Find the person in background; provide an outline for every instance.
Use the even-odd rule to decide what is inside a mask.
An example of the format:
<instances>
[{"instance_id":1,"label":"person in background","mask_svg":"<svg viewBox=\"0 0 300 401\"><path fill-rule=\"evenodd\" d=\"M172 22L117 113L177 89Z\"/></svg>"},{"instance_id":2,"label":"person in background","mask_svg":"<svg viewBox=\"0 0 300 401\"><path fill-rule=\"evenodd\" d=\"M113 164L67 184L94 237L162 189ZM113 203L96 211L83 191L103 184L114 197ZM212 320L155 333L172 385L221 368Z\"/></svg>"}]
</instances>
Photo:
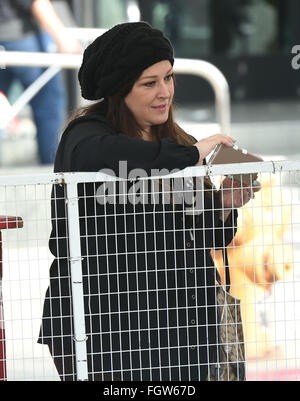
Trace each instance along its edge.
<instances>
[{"instance_id":1,"label":"person in background","mask_svg":"<svg viewBox=\"0 0 300 401\"><path fill-rule=\"evenodd\" d=\"M212 51L216 54L227 54L231 49L236 37L245 38L249 35L248 29L244 28L250 26L251 22L246 8L252 3L252 0L228 0L225 2L221 2L217 0L213 0L209 2L210 10L210 15L212 27Z\"/></svg>"},{"instance_id":2,"label":"person in background","mask_svg":"<svg viewBox=\"0 0 300 401\"><path fill-rule=\"evenodd\" d=\"M79 41L67 33L63 23L56 13L50 0L0 0L0 48L4 51L52 52L69 53L80 53L82 49ZM66 101L62 75L59 73L48 82L34 97L30 102L37 131L37 138L40 163L45 164L53 164L58 142L58 136L65 117L65 109ZM0 70L0 90L7 95L14 80L18 80L26 90L45 70L41 67L19 67L11 66Z\"/></svg>"},{"instance_id":3,"label":"person in background","mask_svg":"<svg viewBox=\"0 0 300 401\"><path fill-rule=\"evenodd\" d=\"M167 8L168 11L164 18L162 30L170 40L177 52L181 43L182 31L181 33L182 23L183 8L184 6L182 0L138 0L138 5L140 10L141 16L141 20L149 23L153 26L154 13L155 7L160 4L164 4Z\"/></svg>"}]
</instances>

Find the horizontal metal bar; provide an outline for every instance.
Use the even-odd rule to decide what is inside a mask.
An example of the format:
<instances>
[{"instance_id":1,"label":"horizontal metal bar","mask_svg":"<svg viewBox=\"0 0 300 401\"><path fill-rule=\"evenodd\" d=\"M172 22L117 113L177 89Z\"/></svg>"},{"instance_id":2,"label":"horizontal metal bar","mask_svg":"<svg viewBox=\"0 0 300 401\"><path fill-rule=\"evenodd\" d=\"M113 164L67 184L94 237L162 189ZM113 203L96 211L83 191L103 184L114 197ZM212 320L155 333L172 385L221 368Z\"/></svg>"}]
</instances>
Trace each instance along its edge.
<instances>
[{"instance_id":1,"label":"horizontal metal bar","mask_svg":"<svg viewBox=\"0 0 300 401\"><path fill-rule=\"evenodd\" d=\"M195 177L200 176L204 177L208 175L211 176L215 176L237 174L262 173L274 173L283 172L300 171L300 161L265 161L267 162L244 163L226 164L210 166L193 166L168 175L155 175L156 178ZM0 186L36 185L53 184L86 183L94 182L123 181L124 179L103 173L99 171L100 172L82 172L60 173L54 173L34 175L18 175L0 176ZM155 177L138 177L143 180L153 179ZM128 178L128 180L132 180L132 178Z\"/></svg>"},{"instance_id":2,"label":"horizontal metal bar","mask_svg":"<svg viewBox=\"0 0 300 401\"><path fill-rule=\"evenodd\" d=\"M63 68L69 68L73 69L77 68L81 65L82 59L82 54L68 54L50 53L36 52L6 51L0 50L0 66L3 68L10 66L40 66L42 67L59 66Z\"/></svg>"},{"instance_id":3,"label":"horizontal metal bar","mask_svg":"<svg viewBox=\"0 0 300 401\"><path fill-rule=\"evenodd\" d=\"M60 184L64 182L63 174L59 173L45 173L47 174L16 175L12 175L0 176L0 186L12 186L33 185L39 185L56 184Z\"/></svg>"},{"instance_id":4,"label":"horizontal metal bar","mask_svg":"<svg viewBox=\"0 0 300 401\"><path fill-rule=\"evenodd\" d=\"M300 171L300 161L279 161L277 162L269 161L267 162L239 163L208 166L192 166L174 173L163 175L155 175L155 178L171 178L198 177L228 175L238 174L261 173L272 173L288 171ZM99 172L94 173L80 173L72 174L68 173L64 174L64 180L66 183L73 182L94 182L123 181L125 178L121 178ZM150 176L151 177L139 177L139 180L148 180L154 178Z\"/></svg>"}]
</instances>

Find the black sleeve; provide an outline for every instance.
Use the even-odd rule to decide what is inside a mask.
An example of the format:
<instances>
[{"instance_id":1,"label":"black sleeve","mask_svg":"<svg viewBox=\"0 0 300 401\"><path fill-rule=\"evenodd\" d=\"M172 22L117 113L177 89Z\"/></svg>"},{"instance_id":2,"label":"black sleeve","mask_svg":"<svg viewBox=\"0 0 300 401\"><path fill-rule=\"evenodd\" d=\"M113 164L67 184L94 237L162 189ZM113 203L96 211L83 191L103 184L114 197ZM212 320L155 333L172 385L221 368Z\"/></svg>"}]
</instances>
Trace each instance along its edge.
<instances>
[{"instance_id":1,"label":"black sleeve","mask_svg":"<svg viewBox=\"0 0 300 401\"><path fill-rule=\"evenodd\" d=\"M183 169L189 166L193 166L198 162L199 156L198 149L194 146L187 146L181 145L174 141L164 138L158 141L146 141L136 138L132 138L122 134L114 135L105 131L98 135L89 137L85 140L81 141L75 149L72 156L72 171L98 171L102 169L112 169L117 176L119 176L119 161L126 161L128 172L134 169L143 169L149 176L152 169L166 169L170 172L175 169Z\"/></svg>"},{"instance_id":2,"label":"black sleeve","mask_svg":"<svg viewBox=\"0 0 300 401\"><path fill-rule=\"evenodd\" d=\"M214 211L214 228L213 226L214 234L214 249L223 248L229 245L233 239L236 233L237 229L237 222L238 214L237 209L233 209L228 217L225 222L221 218L223 213L223 209L220 197L220 191L213 190L212 202L212 206Z\"/></svg>"}]
</instances>

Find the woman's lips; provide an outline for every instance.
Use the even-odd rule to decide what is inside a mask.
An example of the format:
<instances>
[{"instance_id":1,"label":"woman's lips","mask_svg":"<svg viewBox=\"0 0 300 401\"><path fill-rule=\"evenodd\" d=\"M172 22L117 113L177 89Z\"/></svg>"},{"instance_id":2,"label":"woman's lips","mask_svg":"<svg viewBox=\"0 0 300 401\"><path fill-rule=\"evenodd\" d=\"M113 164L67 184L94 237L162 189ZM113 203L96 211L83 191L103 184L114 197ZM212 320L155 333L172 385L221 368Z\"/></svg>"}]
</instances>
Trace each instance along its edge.
<instances>
[{"instance_id":1,"label":"woman's lips","mask_svg":"<svg viewBox=\"0 0 300 401\"><path fill-rule=\"evenodd\" d=\"M166 111L168 106L168 104L161 104L163 105L153 106L151 107L155 110L162 111Z\"/></svg>"}]
</instances>

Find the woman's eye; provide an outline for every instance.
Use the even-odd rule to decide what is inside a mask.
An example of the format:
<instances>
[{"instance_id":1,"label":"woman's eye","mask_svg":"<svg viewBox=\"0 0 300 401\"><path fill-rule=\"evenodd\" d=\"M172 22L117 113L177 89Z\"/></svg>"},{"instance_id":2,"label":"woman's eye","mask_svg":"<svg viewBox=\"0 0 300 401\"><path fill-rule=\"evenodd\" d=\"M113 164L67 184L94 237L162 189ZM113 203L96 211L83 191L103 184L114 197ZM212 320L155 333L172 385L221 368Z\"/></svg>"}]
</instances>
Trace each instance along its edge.
<instances>
[{"instance_id":1,"label":"woman's eye","mask_svg":"<svg viewBox=\"0 0 300 401\"><path fill-rule=\"evenodd\" d=\"M146 82L144 85L144 86L149 87L153 87L155 85L156 81L152 81L150 82ZM173 74L174 73L170 74L165 77L165 81L169 81L172 80L173 76L175 75Z\"/></svg>"},{"instance_id":2,"label":"woman's eye","mask_svg":"<svg viewBox=\"0 0 300 401\"><path fill-rule=\"evenodd\" d=\"M174 74L172 73L173 74L169 74L168 77L167 75L165 79L168 81L170 81L173 77Z\"/></svg>"},{"instance_id":3,"label":"woman's eye","mask_svg":"<svg viewBox=\"0 0 300 401\"><path fill-rule=\"evenodd\" d=\"M155 82L156 81L151 81L153 82L149 82L145 83L145 85L146 87L150 87L154 86Z\"/></svg>"}]
</instances>

